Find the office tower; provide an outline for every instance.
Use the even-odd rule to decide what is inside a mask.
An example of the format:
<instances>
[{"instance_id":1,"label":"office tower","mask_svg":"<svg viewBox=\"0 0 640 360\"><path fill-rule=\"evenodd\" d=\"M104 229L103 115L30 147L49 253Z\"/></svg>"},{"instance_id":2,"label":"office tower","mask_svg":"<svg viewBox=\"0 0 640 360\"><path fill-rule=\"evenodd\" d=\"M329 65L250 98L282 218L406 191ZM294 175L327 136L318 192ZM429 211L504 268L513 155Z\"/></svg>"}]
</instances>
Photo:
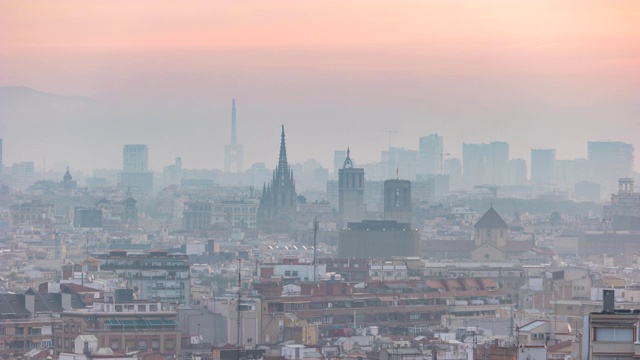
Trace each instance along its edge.
<instances>
[{"instance_id":1,"label":"office tower","mask_svg":"<svg viewBox=\"0 0 640 360\"><path fill-rule=\"evenodd\" d=\"M22 188L26 188L34 183L34 162L20 162L12 165L11 172L11 176L15 184Z\"/></svg>"},{"instance_id":2,"label":"office tower","mask_svg":"<svg viewBox=\"0 0 640 360\"><path fill-rule=\"evenodd\" d=\"M514 186L521 186L526 185L527 181L527 164L525 159L518 158L516 159L509 160L509 171L508 184Z\"/></svg>"},{"instance_id":3,"label":"office tower","mask_svg":"<svg viewBox=\"0 0 640 360\"><path fill-rule=\"evenodd\" d=\"M236 111L235 98L232 101L231 133L231 139L230 144L226 145L224 149L225 151L225 172L240 173L243 171L243 146L237 143L236 115Z\"/></svg>"},{"instance_id":4,"label":"office tower","mask_svg":"<svg viewBox=\"0 0 640 360\"><path fill-rule=\"evenodd\" d=\"M463 162L464 180L466 187L470 188L476 185L490 184L495 185L506 185L508 180L509 150L509 145L505 142L494 142L487 144L463 144Z\"/></svg>"},{"instance_id":5,"label":"office tower","mask_svg":"<svg viewBox=\"0 0 640 360\"><path fill-rule=\"evenodd\" d=\"M180 157L177 157L175 160L173 165L168 165L163 168L163 186L166 187L173 185L179 185L182 178L182 162Z\"/></svg>"},{"instance_id":6,"label":"office tower","mask_svg":"<svg viewBox=\"0 0 640 360\"><path fill-rule=\"evenodd\" d=\"M363 168L355 168L350 156L350 151L348 148L346 158L344 161L342 169L339 170L339 212L344 220L354 222L363 221L365 212L364 201L364 187L365 181Z\"/></svg>"},{"instance_id":7,"label":"office tower","mask_svg":"<svg viewBox=\"0 0 640 360\"><path fill-rule=\"evenodd\" d=\"M336 150L335 152L334 150L333 173L333 179L338 179L340 169L342 169L343 164L346 157L346 151L342 150Z\"/></svg>"},{"instance_id":8,"label":"office tower","mask_svg":"<svg viewBox=\"0 0 640 360\"><path fill-rule=\"evenodd\" d=\"M144 172L148 171L148 149L146 145L125 145L123 149L123 172Z\"/></svg>"},{"instance_id":9,"label":"office tower","mask_svg":"<svg viewBox=\"0 0 640 360\"><path fill-rule=\"evenodd\" d=\"M487 177L487 169L488 155L487 153L486 144L471 144L463 143L463 180L466 188L471 188L476 185L485 184Z\"/></svg>"},{"instance_id":10,"label":"office tower","mask_svg":"<svg viewBox=\"0 0 640 360\"><path fill-rule=\"evenodd\" d=\"M146 145L130 144L123 147L123 171L119 175L119 185L123 187L132 188L136 188L146 192L152 191L153 187L153 173L148 170L148 149Z\"/></svg>"},{"instance_id":11,"label":"office tower","mask_svg":"<svg viewBox=\"0 0 640 360\"><path fill-rule=\"evenodd\" d=\"M556 156L556 149L531 149L531 181L533 185L551 185L555 184Z\"/></svg>"},{"instance_id":12,"label":"office tower","mask_svg":"<svg viewBox=\"0 0 640 360\"><path fill-rule=\"evenodd\" d=\"M452 158L444 160L444 170L443 168L445 174L449 175L450 183L450 187L453 189L458 189L462 188L463 184L463 178L462 161L458 158Z\"/></svg>"},{"instance_id":13,"label":"office tower","mask_svg":"<svg viewBox=\"0 0 640 360\"><path fill-rule=\"evenodd\" d=\"M488 157L487 155L488 163L488 183L498 185L506 185L508 182L509 149L508 142L493 142L488 145Z\"/></svg>"},{"instance_id":14,"label":"office tower","mask_svg":"<svg viewBox=\"0 0 640 360\"><path fill-rule=\"evenodd\" d=\"M632 144L615 141L607 141L605 142L588 142L588 159L591 176L591 180L600 183L606 194L615 191L615 186L619 178L625 178L633 176L634 166L634 148Z\"/></svg>"},{"instance_id":15,"label":"office tower","mask_svg":"<svg viewBox=\"0 0 640 360\"><path fill-rule=\"evenodd\" d=\"M411 197L411 181L407 180L392 179L384 181L384 220L393 220L402 223L411 223L412 212Z\"/></svg>"},{"instance_id":16,"label":"office tower","mask_svg":"<svg viewBox=\"0 0 640 360\"><path fill-rule=\"evenodd\" d=\"M297 198L293 173L287 160L284 125L282 126L281 141L278 165L273 172L273 177L269 185L264 184L257 216L257 228L268 233L281 233L288 232L295 219L296 212Z\"/></svg>"},{"instance_id":17,"label":"office tower","mask_svg":"<svg viewBox=\"0 0 640 360\"><path fill-rule=\"evenodd\" d=\"M430 134L430 135L419 138L419 165L418 174L430 174L434 175L438 174L442 174L443 158L443 137L436 134Z\"/></svg>"},{"instance_id":18,"label":"office tower","mask_svg":"<svg viewBox=\"0 0 640 360\"><path fill-rule=\"evenodd\" d=\"M555 183L563 189L574 189L575 184L589 180L589 165L587 159L575 159L573 160L556 160L556 170Z\"/></svg>"},{"instance_id":19,"label":"office tower","mask_svg":"<svg viewBox=\"0 0 640 360\"><path fill-rule=\"evenodd\" d=\"M418 164L418 152L414 150L409 150L402 148L391 147L386 151L382 151L381 154L382 162L387 164L387 173L386 178L402 178L412 180L416 179L416 172Z\"/></svg>"}]
</instances>

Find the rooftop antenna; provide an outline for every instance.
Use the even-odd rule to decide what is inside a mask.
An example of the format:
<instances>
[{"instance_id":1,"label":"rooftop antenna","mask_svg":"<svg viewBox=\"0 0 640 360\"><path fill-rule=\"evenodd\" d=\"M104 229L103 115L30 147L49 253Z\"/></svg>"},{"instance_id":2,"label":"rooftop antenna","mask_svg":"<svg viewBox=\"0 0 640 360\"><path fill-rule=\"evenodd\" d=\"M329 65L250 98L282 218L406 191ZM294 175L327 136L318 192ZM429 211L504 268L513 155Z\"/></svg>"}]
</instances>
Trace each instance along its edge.
<instances>
[{"instance_id":1,"label":"rooftop antenna","mask_svg":"<svg viewBox=\"0 0 640 360\"><path fill-rule=\"evenodd\" d=\"M312 245L314 246L313 253L313 269L314 267L313 279L314 283L316 281L317 271L317 235L319 228L319 223L317 217L315 217L313 223L313 240L314 244Z\"/></svg>"},{"instance_id":2,"label":"rooftop antenna","mask_svg":"<svg viewBox=\"0 0 640 360\"><path fill-rule=\"evenodd\" d=\"M391 140L392 134L398 133L396 132L398 131L388 130L386 131L384 131L388 133L388 146L390 150L391 147Z\"/></svg>"}]
</instances>

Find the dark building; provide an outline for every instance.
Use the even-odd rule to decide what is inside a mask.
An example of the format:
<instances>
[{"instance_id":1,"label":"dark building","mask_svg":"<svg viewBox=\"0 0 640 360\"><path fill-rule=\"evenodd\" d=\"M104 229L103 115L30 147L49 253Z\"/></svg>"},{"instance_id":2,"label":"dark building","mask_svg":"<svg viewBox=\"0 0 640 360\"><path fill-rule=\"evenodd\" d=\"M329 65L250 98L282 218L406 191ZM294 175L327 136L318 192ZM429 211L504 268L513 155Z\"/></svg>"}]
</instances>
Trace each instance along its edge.
<instances>
[{"instance_id":1,"label":"dark building","mask_svg":"<svg viewBox=\"0 0 640 360\"><path fill-rule=\"evenodd\" d=\"M620 178L619 183L618 194L612 194L611 199L611 204L604 207L603 217L612 221L613 230L620 231L640 231L640 193L634 192L634 180L631 178Z\"/></svg>"},{"instance_id":2,"label":"dark building","mask_svg":"<svg viewBox=\"0 0 640 360\"><path fill-rule=\"evenodd\" d=\"M339 258L349 258L364 259L368 258L383 259L391 259L395 256L421 256L419 232L411 227L409 223L399 223L396 221L377 221L365 220L365 221L347 224L347 229L340 231L338 246L338 254Z\"/></svg>"},{"instance_id":3,"label":"dark building","mask_svg":"<svg viewBox=\"0 0 640 360\"><path fill-rule=\"evenodd\" d=\"M400 223L411 223L412 212L411 197L411 182L408 180L393 179L384 181L384 219L389 220L396 221Z\"/></svg>"},{"instance_id":4,"label":"dark building","mask_svg":"<svg viewBox=\"0 0 640 360\"><path fill-rule=\"evenodd\" d=\"M92 209L81 207L74 207L74 217L73 221L74 223L74 227L81 228L102 228L102 218L103 214L100 209Z\"/></svg>"},{"instance_id":5,"label":"dark building","mask_svg":"<svg viewBox=\"0 0 640 360\"><path fill-rule=\"evenodd\" d=\"M123 201L124 210L122 214L122 219L131 227L137 227L138 216L137 213L137 201L130 196Z\"/></svg>"},{"instance_id":6,"label":"dark building","mask_svg":"<svg viewBox=\"0 0 640 360\"><path fill-rule=\"evenodd\" d=\"M278 165L274 171L272 180L269 184L264 186L257 216L257 229L269 233L288 232L295 218L297 197L293 172L290 168L287 159L284 126L282 126L281 141Z\"/></svg>"},{"instance_id":7,"label":"dark building","mask_svg":"<svg viewBox=\"0 0 640 360\"><path fill-rule=\"evenodd\" d=\"M68 166L66 172L63 177L62 185L64 189L73 189L77 187L77 182L73 180L72 175L71 176Z\"/></svg>"},{"instance_id":8,"label":"dark building","mask_svg":"<svg viewBox=\"0 0 640 360\"><path fill-rule=\"evenodd\" d=\"M342 169L339 170L339 208L340 214L345 221L363 221L365 212L364 199L364 185L365 181L363 168L355 168L350 156L350 151L348 148L346 157Z\"/></svg>"}]
</instances>

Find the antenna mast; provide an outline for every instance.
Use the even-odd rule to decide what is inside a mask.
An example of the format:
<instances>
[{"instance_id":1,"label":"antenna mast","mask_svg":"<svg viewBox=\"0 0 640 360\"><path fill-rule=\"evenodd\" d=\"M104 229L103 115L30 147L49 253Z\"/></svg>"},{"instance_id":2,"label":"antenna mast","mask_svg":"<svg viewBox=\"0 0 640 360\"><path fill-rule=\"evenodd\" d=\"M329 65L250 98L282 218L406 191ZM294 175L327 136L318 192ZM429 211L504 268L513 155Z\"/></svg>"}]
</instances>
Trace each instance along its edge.
<instances>
[{"instance_id":1,"label":"antenna mast","mask_svg":"<svg viewBox=\"0 0 640 360\"><path fill-rule=\"evenodd\" d=\"M316 281L317 271L317 235L319 228L319 223L317 217L315 217L313 223L313 271L314 271L313 275L313 279L314 283Z\"/></svg>"}]
</instances>

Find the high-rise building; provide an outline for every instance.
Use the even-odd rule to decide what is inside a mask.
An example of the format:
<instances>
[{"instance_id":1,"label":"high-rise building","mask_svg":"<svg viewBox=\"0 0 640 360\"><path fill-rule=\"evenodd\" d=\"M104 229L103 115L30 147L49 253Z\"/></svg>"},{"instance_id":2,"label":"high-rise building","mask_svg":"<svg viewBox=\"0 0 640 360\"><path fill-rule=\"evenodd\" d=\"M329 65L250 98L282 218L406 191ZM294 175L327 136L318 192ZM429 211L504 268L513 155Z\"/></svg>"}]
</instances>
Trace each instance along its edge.
<instances>
[{"instance_id":1,"label":"high-rise building","mask_svg":"<svg viewBox=\"0 0 640 360\"><path fill-rule=\"evenodd\" d=\"M344 161L346 157L346 151L342 150L337 150L335 151L334 151L333 172L333 179L338 179L340 169L342 169Z\"/></svg>"},{"instance_id":2,"label":"high-rise building","mask_svg":"<svg viewBox=\"0 0 640 360\"><path fill-rule=\"evenodd\" d=\"M11 172L11 176L14 182L18 187L23 188L30 186L34 183L34 178L35 174L34 167L35 169L34 162L22 162L12 165Z\"/></svg>"},{"instance_id":3,"label":"high-rise building","mask_svg":"<svg viewBox=\"0 0 640 360\"><path fill-rule=\"evenodd\" d=\"M147 145L133 144L125 145L123 149L123 172L144 172L148 171L148 150Z\"/></svg>"},{"instance_id":4,"label":"high-rise building","mask_svg":"<svg viewBox=\"0 0 640 360\"><path fill-rule=\"evenodd\" d=\"M531 181L533 185L551 185L555 184L556 156L556 149L531 149Z\"/></svg>"},{"instance_id":5,"label":"high-rise building","mask_svg":"<svg viewBox=\"0 0 640 360\"><path fill-rule=\"evenodd\" d=\"M462 161L458 158L451 158L444 161L444 173L449 175L450 183L450 187L453 189L460 189L463 185L463 178Z\"/></svg>"},{"instance_id":6,"label":"high-rise building","mask_svg":"<svg viewBox=\"0 0 640 360\"><path fill-rule=\"evenodd\" d=\"M591 176L591 180L600 183L605 193L612 193L619 178L633 177L634 165L634 148L632 144L616 141L607 141L605 142L588 142L588 159Z\"/></svg>"},{"instance_id":7,"label":"high-rise building","mask_svg":"<svg viewBox=\"0 0 640 360\"><path fill-rule=\"evenodd\" d=\"M418 174L430 174L434 175L438 174L442 174L443 162L443 137L437 134L430 134L430 135L419 138L419 160L418 167L419 165Z\"/></svg>"},{"instance_id":8,"label":"high-rise building","mask_svg":"<svg viewBox=\"0 0 640 360\"><path fill-rule=\"evenodd\" d=\"M343 219L347 221L354 222L363 221L365 212L364 199L364 187L365 181L363 168L355 168L350 156L350 151L348 148L346 158L344 161L342 169L339 170L339 211Z\"/></svg>"},{"instance_id":9,"label":"high-rise building","mask_svg":"<svg viewBox=\"0 0 640 360\"><path fill-rule=\"evenodd\" d=\"M123 170L119 175L119 185L125 187L130 187L137 188L144 191L151 191L153 187L153 173L148 170L148 150L147 145L135 144L129 144L124 146L123 151Z\"/></svg>"},{"instance_id":10,"label":"high-rise building","mask_svg":"<svg viewBox=\"0 0 640 360\"><path fill-rule=\"evenodd\" d=\"M287 159L284 126L282 126L281 141L278 165L273 172L273 177L269 185L264 184L257 216L257 228L268 233L279 233L288 232L295 218L297 203L297 197L293 172L290 167Z\"/></svg>"},{"instance_id":11,"label":"high-rise building","mask_svg":"<svg viewBox=\"0 0 640 360\"><path fill-rule=\"evenodd\" d=\"M488 144L463 144L463 162L464 180L465 186L469 188L478 185L488 184L497 185L506 185L508 180L509 150L508 142L493 142Z\"/></svg>"},{"instance_id":12,"label":"high-rise building","mask_svg":"<svg viewBox=\"0 0 640 360\"><path fill-rule=\"evenodd\" d=\"M418 163L418 152L414 150L408 150L403 148L391 147L386 151L382 151L381 156L382 162L387 164L387 179L392 178L402 178L412 180L416 179L416 171Z\"/></svg>"},{"instance_id":13,"label":"high-rise building","mask_svg":"<svg viewBox=\"0 0 640 360\"><path fill-rule=\"evenodd\" d=\"M585 159L576 159L572 160L556 160L556 172L555 181L557 185L565 189L574 189L575 184L589 180L589 172L588 161Z\"/></svg>"},{"instance_id":14,"label":"high-rise building","mask_svg":"<svg viewBox=\"0 0 640 360\"><path fill-rule=\"evenodd\" d=\"M236 116L236 111L235 98L232 101L231 133L231 139L230 144L225 146L225 172L240 173L243 171L243 146L237 143Z\"/></svg>"},{"instance_id":15,"label":"high-rise building","mask_svg":"<svg viewBox=\"0 0 640 360\"><path fill-rule=\"evenodd\" d=\"M498 185L506 185L508 182L509 149L508 142L493 142L488 145L488 183Z\"/></svg>"},{"instance_id":16,"label":"high-rise building","mask_svg":"<svg viewBox=\"0 0 640 360\"><path fill-rule=\"evenodd\" d=\"M509 160L509 171L508 184L514 186L521 186L526 185L527 181L527 165L526 160L521 158L516 158L518 159L513 159Z\"/></svg>"}]
</instances>

